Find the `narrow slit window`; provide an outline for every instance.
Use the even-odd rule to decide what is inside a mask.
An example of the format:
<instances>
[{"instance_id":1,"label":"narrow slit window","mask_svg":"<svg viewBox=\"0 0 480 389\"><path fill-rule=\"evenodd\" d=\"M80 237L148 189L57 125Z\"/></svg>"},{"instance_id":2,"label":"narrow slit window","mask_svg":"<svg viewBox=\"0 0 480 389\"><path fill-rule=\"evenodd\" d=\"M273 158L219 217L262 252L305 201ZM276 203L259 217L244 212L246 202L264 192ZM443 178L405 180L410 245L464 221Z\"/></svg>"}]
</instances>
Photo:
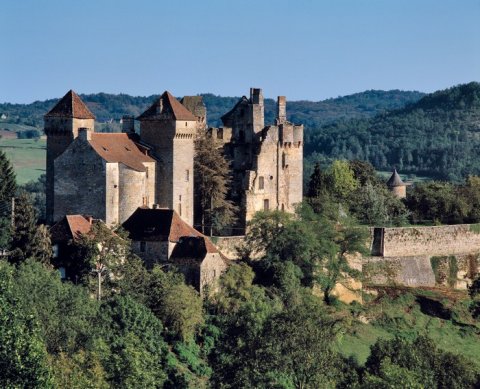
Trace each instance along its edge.
<instances>
[{"instance_id":1,"label":"narrow slit window","mask_svg":"<svg viewBox=\"0 0 480 389\"><path fill-rule=\"evenodd\" d=\"M268 211L269 209L269 201L268 199L264 199L264 211Z\"/></svg>"}]
</instances>

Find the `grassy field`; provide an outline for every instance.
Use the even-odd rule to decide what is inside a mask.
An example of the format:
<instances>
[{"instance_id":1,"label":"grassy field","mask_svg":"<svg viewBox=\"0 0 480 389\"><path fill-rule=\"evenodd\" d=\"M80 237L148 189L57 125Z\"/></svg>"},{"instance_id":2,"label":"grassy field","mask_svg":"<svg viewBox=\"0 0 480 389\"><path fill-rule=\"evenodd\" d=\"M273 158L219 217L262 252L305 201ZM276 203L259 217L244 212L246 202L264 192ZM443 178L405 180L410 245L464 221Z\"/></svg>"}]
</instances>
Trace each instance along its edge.
<instances>
[{"instance_id":1,"label":"grassy field","mask_svg":"<svg viewBox=\"0 0 480 389\"><path fill-rule=\"evenodd\" d=\"M362 317L364 322L354 320L349 329L338 342L338 350L346 356L354 356L361 364L365 363L370 351L370 346L374 344L378 338L390 339L397 335L411 339L419 335L427 335L436 343L438 347L444 350L463 355L470 359L480 367L480 323L472 319L468 311L468 298L465 292L457 292L453 295L448 295L443 292L418 289L410 289L408 290L397 290L394 295L377 297L360 309L357 314Z\"/></svg>"},{"instance_id":2,"label":"grassy field","mask_svg":"<svg viewBox=\"0 0 480 389\"><path fill-rule=\"evenodd\" d=\"M45 173L46 159L46 140L40 140L36 141L32 139L10 139L0 138L0 149L5 152L7 156L10 160L13 166L17 176L17 181L20 185L32 180L37 180L39 176Z\"/></svg>"},{"instance_id":3,"label":"grassy field","mask_svg":"<svg viewBox=\"0 0 480 389\"><path fill-rule=\"evenodd\" d=\"M39 128L23 124L19 124L11 123L5 120L0 120L0 130L7 129L9 130L7 131L15 132L27 130L41 130Z\"/></svg>"}]
</instances>

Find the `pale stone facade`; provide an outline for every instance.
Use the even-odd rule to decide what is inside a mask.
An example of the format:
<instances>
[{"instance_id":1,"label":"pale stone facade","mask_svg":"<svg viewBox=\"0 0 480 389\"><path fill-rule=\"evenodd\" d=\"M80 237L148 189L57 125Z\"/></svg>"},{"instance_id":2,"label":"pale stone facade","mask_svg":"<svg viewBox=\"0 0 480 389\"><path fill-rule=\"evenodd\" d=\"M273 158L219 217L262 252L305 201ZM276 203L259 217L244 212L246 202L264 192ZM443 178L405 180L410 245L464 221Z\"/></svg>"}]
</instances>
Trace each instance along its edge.
<instances>
[{"instance_id":1,"label":"pale stone facade","mask_svg":"<svg viewBox=\"0 0 480 389\"><path fill-rule=\"evenodd\" d=\"M183 105L168 92L163 93L138 119L140 123L140 135L135 134L135 119L129 115L122 118L123 128L121 134L99 134L94 131L94 116L74 92L70 90L45 117L45 130L47 134L47 206L48 222L53 223L66 214L88 214L106 221L110 225L123 223L139 206L154 206L175 210L185 222L193 226L194 198L194 140L199 131L205 131L207 112L200 96L184 97ZM245 96L222 119L225 127L209 130L218 145L224 148L227 158L231 159L233 181L231 197L241 208L240 223L234 234L243 234L247 223L258 210L280 210L293 213L295 204L302 202L303 148L303 126L287 122L285 97L279 96L276 123L265 127L264 118L264 101L261 89L252 88L248 100ZM83 139L79 139L79 133L84 133Z\"/></svg>"},{"instance_id":2,"label":"pale stone facade","mask_svg":"<svg viewBox=\"0 0 480 389\"><path fill-rule=\"evenodd\" d=\"M140 157L139 166L133 165L127 165L128 161L117 160L104 154L115 151L105 147L103 155L95 149L97 138L104 138L102 144L118 143L120 147L133 149L136 145L124 134L94 134L88 129L81 129L78 136L54 162L55 177L53 195L54 205L53 220L57 221L67 214L86 214L105 221L108 226L117 225L125 220L142 204L146 206L152 205L154 194L155 161L146 155Z\"/></svg>"}]
</instances>

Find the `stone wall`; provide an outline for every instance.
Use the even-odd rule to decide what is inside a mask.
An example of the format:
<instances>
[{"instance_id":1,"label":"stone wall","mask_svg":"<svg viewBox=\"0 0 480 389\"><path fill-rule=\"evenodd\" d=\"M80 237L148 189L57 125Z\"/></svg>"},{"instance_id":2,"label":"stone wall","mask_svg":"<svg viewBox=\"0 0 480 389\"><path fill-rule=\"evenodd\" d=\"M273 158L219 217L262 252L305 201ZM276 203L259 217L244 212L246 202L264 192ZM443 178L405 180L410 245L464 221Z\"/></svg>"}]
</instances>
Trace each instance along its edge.
<instances>
[{"instance_id":1,"label":"stone wall","mask_svg":"<svg viewBox=\"0 0 480 389\"><path fill-rule=\"evenodd\" d=\"M234 236L230 237L211 237L212 241L217 248L224 256L230 260L234 260L238 259L237 248L241 246L244 242L246 236Z\"/></svg>"},{"instance_id":2,"label":"stone wall","mask_svg":"<svg viewBox=\"0 0 480 389\"><path fill-rule=\"evenodd\" d=\"M106 164L102 158L96 153L90 145L87 140L78 138L54 161L55 171L54 194L55 212L53 216L55 222L64 216L70 214L76 214L89 215L102 220L106 220Z\"/></svg>"},{"instance_id":3,"label":"stone wall","mask_svg":"<svg viewBox=\"0 0 480 389\"><path fill-rule=\"evenodd\" d=\"M383 228L383 250L381 254L385 257L429 255L449 255L469 253L480 251L480 234L475 225L448 225L446 226L418 227L394 228Z\"/></svg>"},{"instance_id":4,"label":"stone wall","mask_svg":"<svg viewBox=\"0 0 480 389\"><path fill-rule=\"evenodd\" d=\"M144 261L147 268L151 269L154 264L168 261L169 253L169 241L147 241L143 243L139 241L132 241L132 251L137 255Z\"/></svg>"},{"instance_id":5,"label":"stone wall","mask_svg":"<svg viewBox=\"0 0 480 389\"><path fill-rule=\"evenodd\" d=\"M46 184L46 204L47 222L53 222L54 198L54 161L58 156L62 154L78 135L78 129L84 127L94 129L94 119L77 119L58 117L45 117L44 128L45 134L47 135L46 166L47 183Z\"/></svg>"}]
</instances>

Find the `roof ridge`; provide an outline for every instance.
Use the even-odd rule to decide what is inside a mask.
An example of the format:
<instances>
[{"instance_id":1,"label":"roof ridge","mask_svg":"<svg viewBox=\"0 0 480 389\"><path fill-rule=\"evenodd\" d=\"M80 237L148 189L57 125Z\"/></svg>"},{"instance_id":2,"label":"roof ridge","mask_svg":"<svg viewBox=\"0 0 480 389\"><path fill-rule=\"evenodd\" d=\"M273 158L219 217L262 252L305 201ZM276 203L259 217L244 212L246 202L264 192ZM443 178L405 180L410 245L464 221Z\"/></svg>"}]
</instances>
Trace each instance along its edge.
<instances>
[{"instance_id":1,"label":"roof ridge","mask_svg":"<svg viewBox=\"0 0 480 389\"><path fill-rule=\"evenodd\" d=\"M168 91L165 91L162 95L158 97L148 109L136 118L139 120L159 120L170 119L169 116L170 112L174 120L197 121L194 115Z\"/></svg>"},{"instance_id":2,"label":"roof ridge","mask_svg":"<svg viewBox=\"0 0 480 389\"><path fill-rule=\"evenodd\" d=\"M55 106L43 117L62 117L82 119L95 119L95 117L77 93L71 89L55 104Z\"/></svg>"}]
</instances>

